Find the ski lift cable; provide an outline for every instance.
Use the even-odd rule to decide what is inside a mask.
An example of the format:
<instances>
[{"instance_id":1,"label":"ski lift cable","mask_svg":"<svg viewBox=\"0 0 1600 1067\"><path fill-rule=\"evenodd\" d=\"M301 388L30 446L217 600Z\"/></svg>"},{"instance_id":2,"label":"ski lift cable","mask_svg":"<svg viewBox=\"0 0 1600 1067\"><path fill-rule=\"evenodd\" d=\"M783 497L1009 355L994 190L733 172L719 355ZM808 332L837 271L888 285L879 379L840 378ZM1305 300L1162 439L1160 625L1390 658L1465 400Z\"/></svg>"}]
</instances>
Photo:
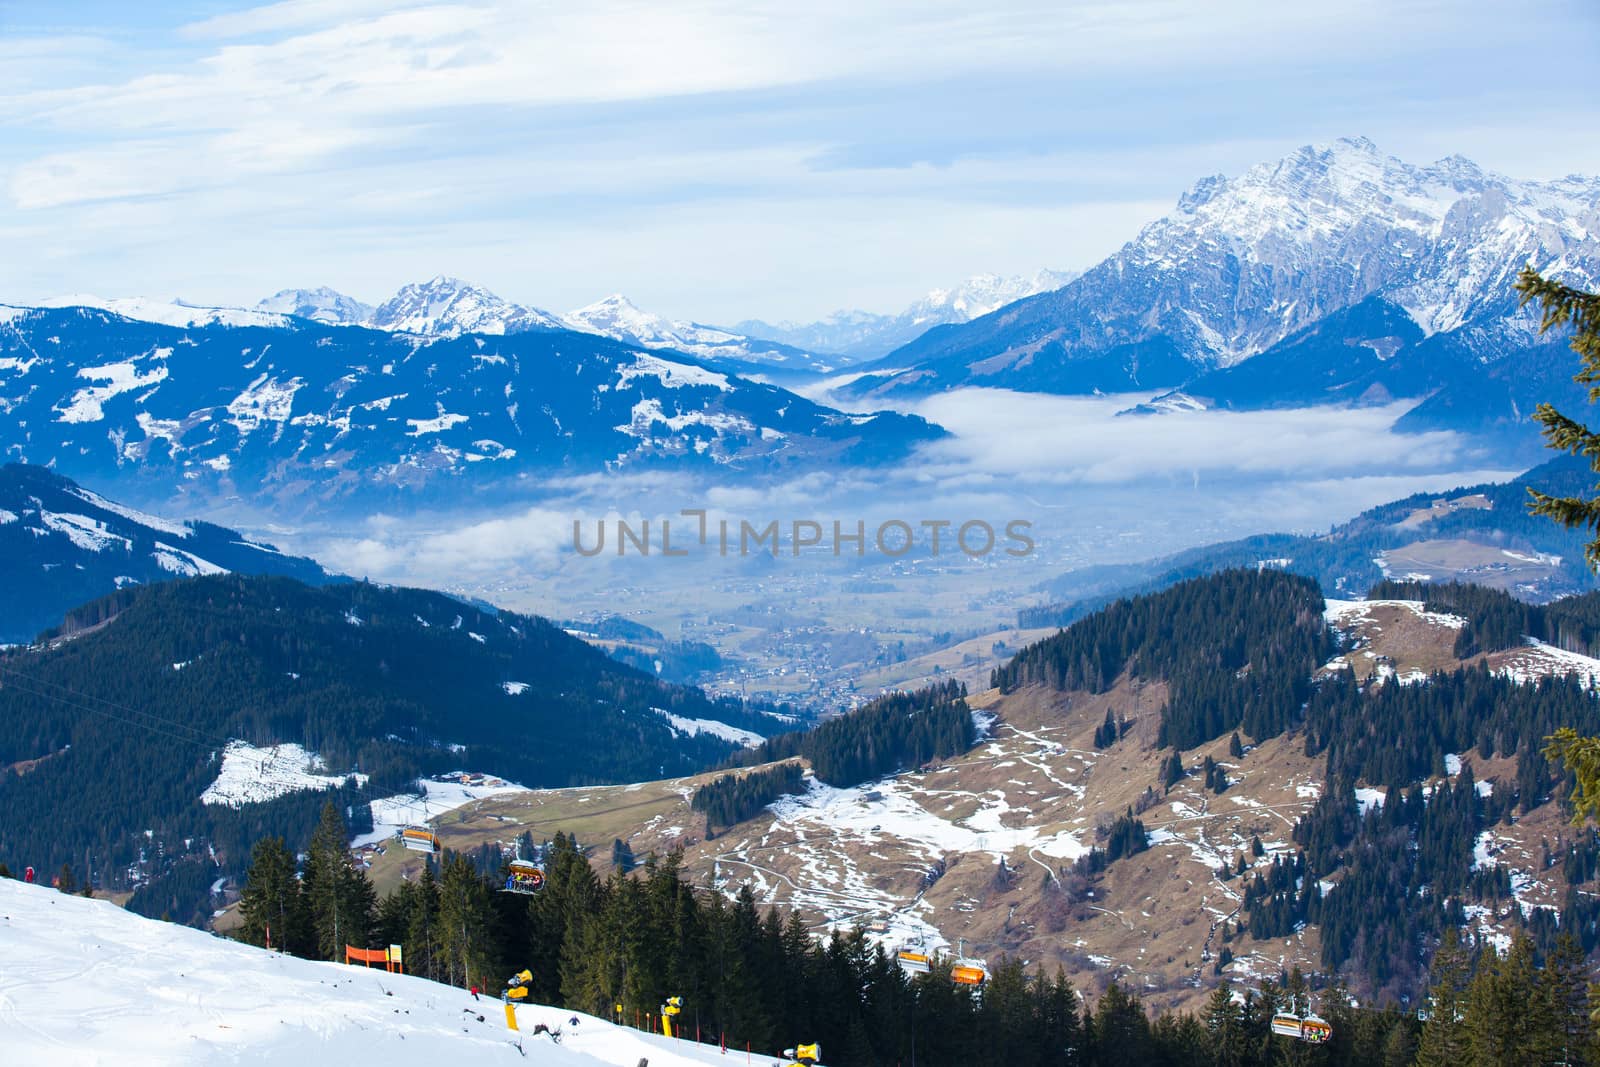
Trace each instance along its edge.
<instances>
[{"instance_id":1,"label":"ski lift cable","mask_svg":"<svg viewBox=\"0 0 1600 1067\"><path fill-rule=\"evenodd\" d=\"M225 748L230 740L156 713L126 705L22 672L0 661L0 681L23 693L101 715L119 722L182 742L220 749ZM54 693L40 690L48 688L60 691ZM98 708L89 704L105 705Z\"/></svg>"},{"instance_id":2,"label":"ski lift cable","mask_svg":"<svg viewBox=\"0 0 1600 1067\"><path fill-rule=\"evenodd\" d=\"M127 718L107 709L77 702L55 694L33 690L13 682L7 685L20 692L105 718L179 743L211 749L217 746L201 737L185 736L151 724Z\"/></svg>"},{"instance_id":3,"label":"ski lift cable","mask_svg":"<svg viewBox=\"0 0 1600 1067\"><path fill-rule=\"evenodd\" d=\"M64 694L79 701L90 702L107 706L125 714L148 720L157 727L191 735L197 741L215 742L219 737L194 726L143 708L137 708L94 694L83 692L61 683L30 674L0 662L0 681L9 675L12 679L20 679L32 686L42 687L58 691L55 695L27 689L22 690L47 699Z\"/></svg>"}]
</instances>

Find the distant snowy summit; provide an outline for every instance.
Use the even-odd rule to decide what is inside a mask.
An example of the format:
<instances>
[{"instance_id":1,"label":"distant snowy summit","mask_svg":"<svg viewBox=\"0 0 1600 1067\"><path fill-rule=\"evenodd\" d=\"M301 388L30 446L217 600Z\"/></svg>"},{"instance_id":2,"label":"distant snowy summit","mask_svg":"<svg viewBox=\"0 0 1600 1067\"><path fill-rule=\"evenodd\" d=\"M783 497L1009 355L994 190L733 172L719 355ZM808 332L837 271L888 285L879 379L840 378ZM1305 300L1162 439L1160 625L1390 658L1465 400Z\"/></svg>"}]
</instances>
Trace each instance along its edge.
<instances>
[{"instance_id":1,"label":"distant snowy summit","mask_svg":"<svg viewBox=\"0 0 1600 1067\"><path fill-rule=\"evenodd\" d=\"M881 356L909 342L935 326L968 322L1022 299L1061 288L1078 277L1077 272L1041 270L1031 275L1006 276L990 273L976 274L953 288L934 290L896 315L856 310L840 310L821 320L805 324L792 322L769 323L752 319L735 324L738 330L812 351L835 354L853 362Z\"/></svg>"},{"instance_id":2,"label":"distant snowy summit","mask_svg":"<svg viewBox=\"0 0 1600 1067\"><path fill-rule=\"evenodd\" d=\"M406 285L390 299L374 307L327 287L284 290L256 304L256 310L297 316L332 325L358 326L433 337L453 337L468 333L502 335L533 329L566 328L559 318L543 310L511 303L486 289L459 279L442 275L425 282Z\"/></svg>"},{"instance_id":3,"label":"distant snowy summit","mask_svg":"<svg viewBox=\"0 0 1600 1067\"><path fill-rule=\"evenodd\" d=\"M734 366L743 373L828 373L838 368L840 361L793 346L739 332L692 322L673 320L639 309L621 294L615 294L562 316L568 328L611 338L645 348L671 350Z\"/></svg>"},{"instance_id":4,"label":"distant snowy summit","mask_svg":"<svg viewBox=\"0 0 1600 1067\"><path fill-rule=\"evenodd\" d=\"M327 287L319 287L314 289L285 289L258 303L255 310L307 319L333 325L349 325L370 322L375 308Z\"/></svg>"}]
</instances>

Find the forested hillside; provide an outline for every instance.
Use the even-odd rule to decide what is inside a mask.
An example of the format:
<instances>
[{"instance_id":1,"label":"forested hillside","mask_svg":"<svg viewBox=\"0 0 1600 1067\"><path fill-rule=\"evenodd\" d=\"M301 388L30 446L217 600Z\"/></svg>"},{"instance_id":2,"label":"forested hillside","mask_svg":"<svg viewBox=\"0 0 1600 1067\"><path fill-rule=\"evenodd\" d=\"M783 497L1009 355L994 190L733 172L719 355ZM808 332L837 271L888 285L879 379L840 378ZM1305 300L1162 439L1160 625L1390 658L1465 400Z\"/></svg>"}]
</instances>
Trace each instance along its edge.
<instances>
[{"instance_id":1,"label":"forested hillside","mask_svg":"<svg viewBox=\"0 0 1600 1067\"><path fill-rule=\"evenodd\" d=\"M890 693L844 715L823 722L811 731L780 734L741 758L746 762L764 762L804 755L820 781L836 787L850 786L934 760L963 753L973 744L975 730L964 687L953 681L930 686L914 693Z\"/></svg>"},{"instance_id":2,"label":"forested hillside","mask_svg":"<svg viewBox=\"0 0 1600 1067\"><path fill-rule=\"evenodd\" d=\"M1533 607L1496 590L1467 585L1379 584L1373 595L1416 600L1446 628L1455 627L1455 655L1471 664L1396 681L1393 670L1359 681L1322 618L1323 600L1312 580L1275 571L1228 571L1113 604L1018 654L994 679L1007 692L1031 685L1062 691L1105 692L1121 677L1165 681L1170 688L1157 745L1182 750L1217 741L1236 729L1254 745L1287 732L1300 734L1305 754L1325 764L1320 799L1293 827L1294 850L1242 880L1237 932L1224 925L1223 936L1265 941L1287 937L1308 923L1320 930L1321 964L1365 996L1400 1001L1420 995L1434 949L1450 930L1471 929L1485 915L1509 921L1529 937L1534 959L1543 961L1566 935L1581 956L1600 949L1600 897L1594 890L1593 831L1546 843L1545 879L1557 879L1558 908L1522 904L1511 872L1484 852L1498 830L1547 805L1563 803L1572 781L1543 751L1545 738L1564 725L1588 736L1600 732L1600 704L1586 679L1556 676L1527 681L1490 667L1481 654L1521 646L1530 635L1584 651L1594 643L1594 594ZM1495 783L1475 781L1473 760L1498 767Z\"/></svg>"},{"instance_id":3,"label":"forested hillside","mask_svg":"<svg viewBox=\"0 0 1600 1067\"><path fill-rule=\"evenodd\" d=\"M226 746L237 739L258 747L299 744L312 756L313 787L354 773L337 786L339 803L359 823L366 799L404 790L419 776L462 767L537 786L626 781L694 771L724 760L735 746L704 731L693 737L677 733L657 710L762 731L772 720L627 668L540 618L482 611L442 594L355 584L313 588L288 579L215 576L128 589L70 613L61 637L40 648L10 651L0 659L0 797L8 816L0 826L0 862L52 871L67 863L105 889L144 886L134 904L188 918L205 904L205 888L220 874L240 872L246 847L263 833L293 834L324 799L319 794L267 788L256 802L201 804L200 797L220 778ZM144 883L164 876L181 881L181 891L155 891Z\"/></svg>"},{"instance_id":4,"label":"forested hillside","mask_svg":"<svg viewBox=\"0 0 1600 1067\"><path fill-rule=\"evenodd\" d=\"M1179 584L1159 593L1119 601L1047 639L1025 648L994 674L993 683L1005 692L1030 683L1102 693L1126 671L1141 679L1168 681L1172 691L1161 725L1162 741L1183 750L1239 727L1256 738L1276 735L1289 725L1308 693L1312 674L1334 649L1322 620L1323 598L1314 580L1281 572L1235 570Z\"/></svg>"}]
</instances>

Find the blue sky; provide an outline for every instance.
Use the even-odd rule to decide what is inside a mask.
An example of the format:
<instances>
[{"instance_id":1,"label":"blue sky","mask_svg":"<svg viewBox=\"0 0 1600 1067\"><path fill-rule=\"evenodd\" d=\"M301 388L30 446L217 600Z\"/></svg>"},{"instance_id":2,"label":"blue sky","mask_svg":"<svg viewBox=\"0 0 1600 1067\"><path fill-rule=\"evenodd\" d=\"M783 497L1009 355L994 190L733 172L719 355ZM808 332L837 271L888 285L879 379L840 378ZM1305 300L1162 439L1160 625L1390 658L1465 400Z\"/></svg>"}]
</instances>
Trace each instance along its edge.
<instances>
[{"instance_id":1,"label":"blue sky","mask_svg":"<svg viewBox=\"0 0 1600 1067\"><path fill-rule=\"evenodd\" d=\"M1511 8L1478 0L1286 3L1156 0L990 4L941 2L613 2L294 0L273 4L0 2L0 301L23 302L72 291L246 304L285 286L329 284L370 302L437 272L464 276L518 301L562 311L619 290L649 309L706 322L814 317L844 306L888 311L972 273L1087 267L1120 245L1203 174L1234 173L1308 143L1365 134L1390 153L1421 163L1458 151L1497 171L1530 178L1600 172L1600 114L1589 78L1600 47L1600 8L1590 0L1534 0Z\"/></svg>"}]
</instances>

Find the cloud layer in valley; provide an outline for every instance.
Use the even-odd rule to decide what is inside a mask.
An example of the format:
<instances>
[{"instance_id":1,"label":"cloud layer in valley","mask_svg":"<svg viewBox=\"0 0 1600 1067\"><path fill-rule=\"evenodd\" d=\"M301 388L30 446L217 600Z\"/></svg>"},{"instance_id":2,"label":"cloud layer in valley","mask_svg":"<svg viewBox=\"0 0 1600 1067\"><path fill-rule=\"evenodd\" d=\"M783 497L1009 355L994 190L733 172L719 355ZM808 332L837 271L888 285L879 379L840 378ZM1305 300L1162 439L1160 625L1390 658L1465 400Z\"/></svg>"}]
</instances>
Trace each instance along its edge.
<instances>
[{"instance_id":1,"label":"cloud layer in valley","mask_svg":"<svg viewBox=\"0 0 1600 1067\"><path fill-rule=\"evenodd\" d=\"M572 551L573 521L582 521L591 545L596 521L650 521L657 532L666 518L683 534L692 524L678 514L682 508L705 508L712 520L788 523L796 519L864 521L985 518L999 525L1012 517L1032 521L1047 559L1073 559L1081 544L1126 540L1125 554L1132 559L1209 539L1273 530L1316 531L1382 501L1515 474L1454 433L1400 434L1391 429L1405 404L1363 409L1315 408L1276 412L1205 412L1146 417L1117 416L1137 397L1069 398L991 390L961 390L919 402L915 409L953 432L896 471L815 475L767 487L705 485L681 474L581 477L548 484L548 495L536 503L469 518L372 519L359 535L308 532L296 541L334 568L387 580L441 584L482 592L514 574L531 579L607 583L618 580L603 560L578 559ZM650 571L633 566L628 580L649 581Z\"/></svg>"}]
</instances>

